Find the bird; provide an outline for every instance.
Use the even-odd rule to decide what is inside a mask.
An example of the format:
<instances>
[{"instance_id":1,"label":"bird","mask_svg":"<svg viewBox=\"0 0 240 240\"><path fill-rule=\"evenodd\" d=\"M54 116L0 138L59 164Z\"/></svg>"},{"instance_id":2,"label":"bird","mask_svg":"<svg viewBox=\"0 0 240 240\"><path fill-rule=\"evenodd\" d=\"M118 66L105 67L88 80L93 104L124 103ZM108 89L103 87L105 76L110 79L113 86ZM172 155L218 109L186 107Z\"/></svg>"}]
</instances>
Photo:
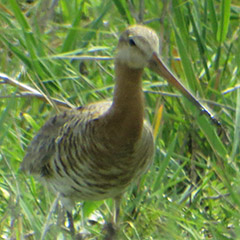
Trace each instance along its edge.
<instances>
[{"instance_id":1,"label":"bird","mask_svg":"<svg viewBox=\"0 0 240 240\"><path fill-rule=\"evenodd\" d=\"M101 200L111 198L115 200L114 224L117 224L119 215L121 198L131 184L139 179L149 168L153 162L154 154L154 139L151 125L144 119L144 98L142 88L142 76L145 66L166 79L196 105L202 109L204 108L195 98L168 69L159 56L159 39L154 29L141 25L132 25L125 29L120 36L114 61L115 71L115 83L112 101L102 101L62 112L50 118L40 129L29 145L21 165L21 171L36 176L52 189L52 191L59 194L62 202L70 217L76 202L90 200Z\"/></svg>"}]
</instances>

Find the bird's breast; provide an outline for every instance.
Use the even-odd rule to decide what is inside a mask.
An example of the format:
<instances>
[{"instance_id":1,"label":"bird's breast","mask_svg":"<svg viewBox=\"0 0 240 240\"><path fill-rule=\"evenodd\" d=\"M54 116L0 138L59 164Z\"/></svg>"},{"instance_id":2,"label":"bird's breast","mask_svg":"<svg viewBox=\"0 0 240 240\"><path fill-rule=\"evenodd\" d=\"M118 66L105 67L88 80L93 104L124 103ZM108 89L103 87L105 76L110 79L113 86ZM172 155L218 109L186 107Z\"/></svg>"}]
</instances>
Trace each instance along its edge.
<instances>
[{"instance_id":1,"label":"bird's breast","mask_svg":"<svg viewBox=\"0 0 240 240\"><path fill-rule=\"evenodd\" d=\"M65 194L72 195L80 200L95 200L104 199L109 197L113 197L121 192L124 192L127 186L144 172L152 162L153 148L153 141L151 128L145 123L141 135L137 141L133 142L128 139L116 140L118 137L111 137L107 131L103 131L99 124L103 124L96 119L86 123L82 122L81 123L72 121L71 126L65 125L64 130L56 141L57 149L55 157L51 162L55 177L51 179L56 190ZM81 124L81 129L78 125Z\"/></svg>"}]
</instances>

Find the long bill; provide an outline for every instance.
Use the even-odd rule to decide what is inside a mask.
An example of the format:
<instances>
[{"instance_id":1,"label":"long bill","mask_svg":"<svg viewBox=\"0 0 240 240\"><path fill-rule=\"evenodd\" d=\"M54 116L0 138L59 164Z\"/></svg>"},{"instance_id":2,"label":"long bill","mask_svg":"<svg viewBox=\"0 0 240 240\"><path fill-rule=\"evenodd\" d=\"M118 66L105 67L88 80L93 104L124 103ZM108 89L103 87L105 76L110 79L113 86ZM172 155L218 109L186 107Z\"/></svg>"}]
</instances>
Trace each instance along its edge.
<instances>
[{"instance_id":1,"label":"long bill","mask_svg":"<svg viewBox=\"0 0 240 240\"><path fill-rule=\"evenodd\" d=\"M176 78L162 61L156 53L153 53L152 57L149 63L149 68L166 79L166 80L174 86L187 98L202 112L200 113L206 114L211 120L214 124L219 125L220 125L220 123L207 108L200 103L191 92L188 91L180 81Z\"/></svg>"}]
</instances>

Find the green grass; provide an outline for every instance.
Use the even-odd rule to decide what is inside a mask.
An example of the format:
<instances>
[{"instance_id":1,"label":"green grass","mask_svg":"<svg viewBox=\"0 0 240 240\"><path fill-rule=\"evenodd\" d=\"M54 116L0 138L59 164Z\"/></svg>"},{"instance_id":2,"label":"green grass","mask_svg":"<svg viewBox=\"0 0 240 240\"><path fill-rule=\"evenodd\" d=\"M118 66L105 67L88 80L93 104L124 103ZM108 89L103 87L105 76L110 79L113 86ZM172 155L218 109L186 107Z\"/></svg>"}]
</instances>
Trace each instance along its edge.
<instances>
[{"instance_id":1,"label":"green grass","mask_svg":"<svg viewBox=\"0 0 240 240\"><path fill-rule=\"evenodd\" d=\"M183 97L164 93L174 93L174 89L162 79L154 74L150 70L146 70L143 79L146 103L146 116L152 124L157 117L160 104L164 105L163 114L156 139L155 156L154 164L138 184L130 187L122 202L119 239L221 239L240 239L240 201L239 195L240 171L239 167L240 153L239 145L240 131L240 92L239 88L240 44L239 34L240 6L238 1L223 0L219 1L208 0L200 1L145 1L143 9L140 1L107 1L61 0L50 12L46 11L49 0L35 1L29 4L22 0L0 0L0 71L23 83L41 90L45 94L78 106L103 99L111 99L114 82L113 78L114 72L113 61L84 61L69 59L74 56L113 56L115 51L119 34L126 26L140 21L142 15L144 23L156 30L161 40L161 54L166 63L185 85L211 109L222 124L221 130L213 124ZM55 199L53 195L34 178L22 174L18 169L23 158L25 149L37 131L51 115L57 110L38 99L16 97L17 88L6 84L0 84L0 239L43 239L45 225L49 227L44 239L70 239L70 235L57 224L60 208L52 213L50 210ZM90 233L85 239L102 239L103 222L109 220L112 204L111 199L104 202L88 202L77 205L74 214L76 226L80 228L83 219L97 217L97 223L91 224L87 221L84 226ZM85 75L79 72L80 63L86 67Z\"/></svg>"}]
</instances>

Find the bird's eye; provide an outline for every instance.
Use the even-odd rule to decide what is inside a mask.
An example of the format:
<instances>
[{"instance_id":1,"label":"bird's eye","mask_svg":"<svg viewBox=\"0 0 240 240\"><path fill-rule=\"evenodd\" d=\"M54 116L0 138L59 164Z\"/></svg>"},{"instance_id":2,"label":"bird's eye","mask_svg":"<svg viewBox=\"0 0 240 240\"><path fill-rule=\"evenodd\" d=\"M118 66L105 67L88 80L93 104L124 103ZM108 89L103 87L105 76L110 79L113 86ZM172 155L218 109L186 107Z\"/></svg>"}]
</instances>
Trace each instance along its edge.
<instances>
[{"instance_id":1,"label":"bird's eye","mask_svg":"<svg viewBox=\"0 0 240 240\"><path fill-rule=\"evenodd\" d=\"M136 45L135 41L131 38L129 40L129 45L132 46L136 46Z\"/></svg>"}]
</instances>

